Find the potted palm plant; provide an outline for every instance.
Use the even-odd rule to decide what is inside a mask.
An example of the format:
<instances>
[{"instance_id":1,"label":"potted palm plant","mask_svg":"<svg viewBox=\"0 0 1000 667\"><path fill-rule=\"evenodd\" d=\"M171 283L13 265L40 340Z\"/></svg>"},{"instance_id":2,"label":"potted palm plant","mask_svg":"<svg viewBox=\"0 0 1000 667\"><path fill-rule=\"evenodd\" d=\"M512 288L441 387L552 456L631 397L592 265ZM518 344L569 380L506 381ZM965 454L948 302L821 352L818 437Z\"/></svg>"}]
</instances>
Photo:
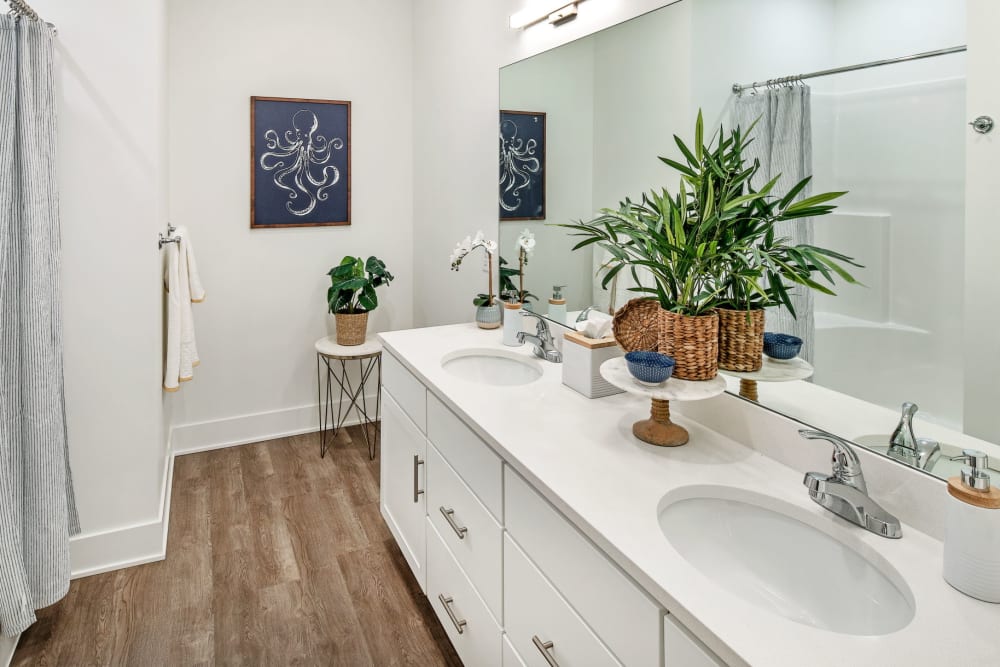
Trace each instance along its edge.
<instances>
[{"instance_id":1,"label":"potted palm plant","mask_svg":"<svg viewBox=\"0 0 1000 667\"><path fill-rule=\"evenodd\" d=\"M661 306L659 351L676 358L675 378L704 381L716 376L720 355L720 312L727 310L738 313L738 317L722 316L727 328L745 321L751 329L750 337L761 340L755 355L758 369L763 341L763 306L779 303L790 306L789 285L796 284L833 293L811 278L817 272L832 283L834 274L854 282L837 261L852 263L848 257L813 246L793 245L775 235L775 222L826 214L834 207L823 204L844 193L828 193L793 202L808 182L799 183L780 199L771 195L777 178L754 191L749 182L760 164L745 165L741 153L747 142L738 128L726 138L721 131L707 146L704 139L702 114L696 120L694 148L690 149L678 136L673 137L686 162L659 158L682 174L675 196L665 188L642 195L640 203L626 199L617 210L605 209L592 221L562 225L584 238L573 249L596 243L613 255L602 281L605 288L621 270L629 269L637 286L630 289L656 299Z\"/></svg>"},{"instance_id":2,"label":"potted palm plant","mask_svg":"<svg viewBox=\"0 0 1000 667\"><path fill-rule=\"evenodd\" d=\"M336 319L336 340L338 344L347 346L363 344L365 340L369 313L378 307L376 288L382 285L388 285L394 278L383 261L373 256L364 261L361 257L345 256L338 265L328 271L332 283L327 292L327 297L329 312L333 313Z\"/></svg>"},{"instance_id":3,"label":"potted palm plant","mask_svg":"<svg viewBox=\"0 0 1000 667\"><path fill-rule=\"evenodd\" d=\"M765 307L780 305L796 315L789 292L798 286L833 295L833 291L813 278L817 274L832 285L836 275L849 283L856 282L841 264L859 266L850 258L834 251L806 244L793 244L776 232L778 222L809 219L831 213L836 207L827 203L847 193L843 192L826 192L795 201L809 183L811 177L801 180L783 195L772 194L780 174L756 191L751 183L761 167L757 160L748 165L743 157L744 149L752 140L753 124L744 132L738 127L726 135L722 127L708 144L703 146L703 123L699 112L695 130L695 150L691 151L679 137L673 137L685 159L683 163L665 158L659 159L678 171L693 193L688 204L714 226L720 255L725 257L713 282L722 288L717 296L716 311L720 319L719 344L719 367L730 370L753 371L761 369Z\"/></svg>"}]
</instances>

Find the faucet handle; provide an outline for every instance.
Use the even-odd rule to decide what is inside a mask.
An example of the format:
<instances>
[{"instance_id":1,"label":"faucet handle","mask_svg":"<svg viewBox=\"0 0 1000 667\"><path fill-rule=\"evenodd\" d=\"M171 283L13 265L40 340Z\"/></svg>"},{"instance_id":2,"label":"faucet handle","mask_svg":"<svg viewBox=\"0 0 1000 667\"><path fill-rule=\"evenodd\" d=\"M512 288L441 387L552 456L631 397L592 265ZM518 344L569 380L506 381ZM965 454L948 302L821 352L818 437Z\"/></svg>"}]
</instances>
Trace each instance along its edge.
<instances>
[{"instance_id":1,"label":"faucet handle","mask_svg":"<svg viewBox=\"0 0 1000 667\"><path fill-rule=\"evenodd\" d=\"M953 457L948 457L953 461L962 461L968 464L961 469L961 477L962 483L976 490L983 491L988 491L990 488L990 474L987 472L989 460L987 455L982 451L970 449L963 449L961 455Z\"/></svg>"},{"instance_id":2,"label":"faucet handle","mask_svg":"<svg viewBox=\"0 0 1000 667\"><path fill-rule=\"evenodd\" d=\"M824 431L811 429L801 429L798 434L805 439L820 439L825 440L833 445L832 462L834 476L842 482L854 487L867 495L867 487L859 459L855 451L848 442L839 437Z\"/></svg>"}]
</instances>

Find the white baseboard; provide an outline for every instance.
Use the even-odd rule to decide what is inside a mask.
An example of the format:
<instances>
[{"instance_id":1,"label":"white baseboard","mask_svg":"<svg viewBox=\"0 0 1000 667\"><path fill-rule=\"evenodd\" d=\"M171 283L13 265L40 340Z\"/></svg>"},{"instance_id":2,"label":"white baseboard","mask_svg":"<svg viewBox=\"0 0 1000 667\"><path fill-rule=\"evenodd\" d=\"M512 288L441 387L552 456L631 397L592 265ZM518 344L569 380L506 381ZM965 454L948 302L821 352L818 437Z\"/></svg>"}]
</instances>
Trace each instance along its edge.
<instances>
[{"instance_id":1,"label":"white baseboard","mask_svg":"<svg viewBox=\"0 0 1000 667\"><path fill-rule=\"evenodd\" d=\"M8 667L11 663L20 635L12 637L7 637L0 634L0 667Z\"/></svg>"},{"instance_id":2,"label":"white baseboard","mask_svg":"<svg viewBox=\"0 0 1000 667\"><path fill-rule=\"evenodd\" d=\"M177 426L173 430L174 451L176 456L252 443L317 431L319 427L318 405L303 406ZM370 410L370 414L374 413L376 396L372 394L365 397ZM350 418L345 420L346 426L359 423L357 413L352 409ZM343 408L347 407L345 400Z\"/></svg>"},{"instance_id":3,"label":"white baseboard","mask_svg":"<svg viewBox=\"0 0 1000 667\"><path fill-rule=\"evenodd\" d=\"M150 521L93 533L85 533L70 538L71 579L75 579L165 559L169 520L169 515L174 464L174 454L171 448L172 438L168 437L165 467L160 497L159 517Z\"/></svg>"}]
</instances>

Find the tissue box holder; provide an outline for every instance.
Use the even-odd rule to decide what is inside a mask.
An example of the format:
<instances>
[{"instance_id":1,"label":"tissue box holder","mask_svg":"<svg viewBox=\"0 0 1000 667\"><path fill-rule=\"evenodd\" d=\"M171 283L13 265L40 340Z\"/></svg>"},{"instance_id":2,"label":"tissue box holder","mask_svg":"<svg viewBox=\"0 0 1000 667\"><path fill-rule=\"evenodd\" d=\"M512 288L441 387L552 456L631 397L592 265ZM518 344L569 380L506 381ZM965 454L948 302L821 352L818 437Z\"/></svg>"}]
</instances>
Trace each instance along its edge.
<instances>
[{"instance_id":1,"label":"tissue box holder","mask_svg":"<svg viewBox=\"0 0 1000 667\"><path fill-rule=\"evenodd\" d=\"M602 363L610 359L622 356L623 352L613 337L591 339L578 332L566 332L563 346L562 381L566 385L589 398L599 398L624 392L607 382L601 375L599 370Z\"/></svg>"}]
</instances>

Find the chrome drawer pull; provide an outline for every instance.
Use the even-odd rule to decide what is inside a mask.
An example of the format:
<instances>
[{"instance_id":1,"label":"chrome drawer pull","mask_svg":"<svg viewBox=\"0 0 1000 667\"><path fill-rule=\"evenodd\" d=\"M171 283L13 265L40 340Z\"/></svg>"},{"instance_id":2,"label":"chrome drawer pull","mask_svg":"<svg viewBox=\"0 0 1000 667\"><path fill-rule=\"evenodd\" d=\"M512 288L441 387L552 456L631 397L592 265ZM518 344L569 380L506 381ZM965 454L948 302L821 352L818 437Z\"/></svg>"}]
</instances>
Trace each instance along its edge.
<instances>
[{"instance_id":1,"label":"chrome drawer pull","mask_svg":"<svg viewBox=\"0 0 1000 667\"><path fill-rule=\"evenodd\" d=\"M467 620L459 620L456 616L451 607L453 601L453 597L446 597L442 594L439 594L439 599L448 615L455 626L458 633L463 635L464 629L467 624Z\"/></svg>"},{"instance_id":2,"label":"chrome drawer pull","mask_svg":"<svg viewBox=\"0 0 1000 667\"><path fill-rule=\"evenodd\" d=\"M554 642L543 642L536 634L532 638L533 643L543 656L550 667L559 667L557 662L551 654L550 651L554 646Z\"/></svg>"},{"instance_id":3,"label":"chrome drawer pull","mask_svg":"<svg viewBox=\"0 0 1000 667\"><path fill-rule=\"evenodd\" d=\"M419 502L419 496L424 493L424 490L419 489L419 466L424 464L424 461L420 460L418 455L414 455L413 460L413 502L415 503Z\"/></svg>"},{"instance_id":4,"label":"chrome drawer pull","mask_svg":"<svg viewBox=\"0 0 1000 667\"><path fill-rule=\"evenodd\" d=\"M459 539L463 539L468 531L468 527L460 527L455 521L453 517L454 513L454 509L446 508L441 505L440 512L457 535Z\"/></svg>"}]
</instances>

